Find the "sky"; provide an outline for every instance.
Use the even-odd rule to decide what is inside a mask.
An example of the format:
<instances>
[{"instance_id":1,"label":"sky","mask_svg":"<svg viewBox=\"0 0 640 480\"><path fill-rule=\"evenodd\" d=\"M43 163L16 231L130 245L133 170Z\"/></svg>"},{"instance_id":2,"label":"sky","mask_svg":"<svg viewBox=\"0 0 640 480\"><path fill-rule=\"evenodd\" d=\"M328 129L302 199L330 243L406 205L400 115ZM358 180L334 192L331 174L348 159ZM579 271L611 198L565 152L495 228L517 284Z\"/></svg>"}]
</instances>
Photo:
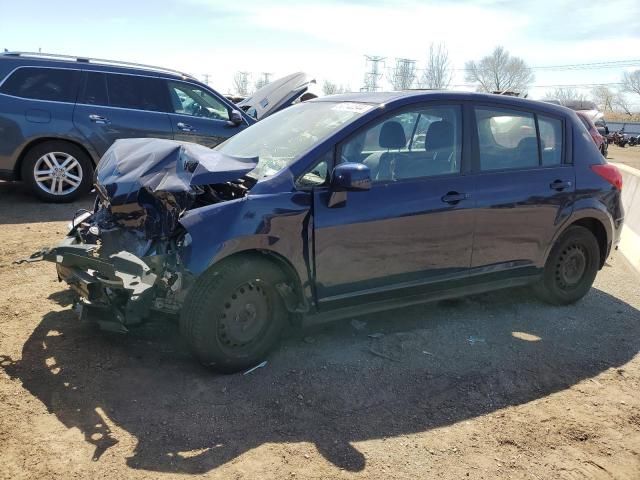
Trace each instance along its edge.
<instances>
[{"instance_id":1,"label":"sky","mask_svg":"<svg viewBox=\"0 0 640 480\"><path fill-rule=\"evenodd\" d=\"M499 0L405 1L350 0L344 1L274 1L156 0L62 1L0 0L0 49L49 52L147 63L181 70L203 79L207 73L210 85L224 93L232 90L232 78L236 71L254 72L252 80L256 81L260 72L272 72L273 78L297 71L305 71L315 76L320 85L324 79L358 90L363 84L366 54L386 57L386 67L391 67L397 57L415 59L421 69L432 42L446 44L454 71L453 88L469 90L463 69L467 60L478 60L500 45L534 67L626 60L638 61L626 67L566 70L534 68L535 82L529 93L534 98L541 98L556 85L616 84L624 71L640 68L640 1L540 0L516 1Z\"/></svg>"}]
</instances>

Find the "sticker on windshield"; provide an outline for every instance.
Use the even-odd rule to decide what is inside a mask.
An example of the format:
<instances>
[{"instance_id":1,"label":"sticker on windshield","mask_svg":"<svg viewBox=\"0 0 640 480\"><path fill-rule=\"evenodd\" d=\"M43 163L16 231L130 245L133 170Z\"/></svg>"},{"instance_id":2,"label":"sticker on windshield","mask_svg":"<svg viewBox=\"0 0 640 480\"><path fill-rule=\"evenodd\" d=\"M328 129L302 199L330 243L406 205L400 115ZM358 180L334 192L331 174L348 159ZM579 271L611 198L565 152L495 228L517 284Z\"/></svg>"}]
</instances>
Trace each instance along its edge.
<instances>
[{"instance_id":1,"label":"sticker on windshield","mask_svg":"<svg viewBox=\"0 0 640 480\"><path fill-rule=\"evenodd\" d=\"M372 105L359 103L345 102L341 102L343 103L339 103L332 107L332 110L337 111L346 111L358 113L364 113L372 109L373 107Z\"/></svg>"}]
</instances>

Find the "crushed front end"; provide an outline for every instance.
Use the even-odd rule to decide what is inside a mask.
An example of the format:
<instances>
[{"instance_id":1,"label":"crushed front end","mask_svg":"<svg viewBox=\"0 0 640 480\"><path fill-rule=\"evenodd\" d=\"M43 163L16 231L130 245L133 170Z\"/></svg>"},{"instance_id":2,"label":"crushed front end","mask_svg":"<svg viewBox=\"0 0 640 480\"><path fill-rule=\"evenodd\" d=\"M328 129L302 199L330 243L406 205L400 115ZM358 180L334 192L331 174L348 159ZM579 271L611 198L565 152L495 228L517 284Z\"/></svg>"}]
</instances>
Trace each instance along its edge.
<instances>
[{"instance_id":1,"label":"crushed front end","mask_svg":"<svg viewBox=\"0 0 640 480\"><path fill-rule=\"evenodd\" d=\"M243 176L255 167L256 160L226 157L205 147L188 143L151 139L118 140L105 155L98 165L95 184L98 193L93 210L79 212L71 223L68 235L59 245L35 253L28 261L46 260L56 263L59 280L67 283L75 293L81 316L96 321L104 329L125 333L130 326L140 324L153 310L174 314L179 311L193 278L181 262L180 252L191 240L179 223L179 218L188 210L245 196L251 185Z\"/></svg>"}]
</instances>

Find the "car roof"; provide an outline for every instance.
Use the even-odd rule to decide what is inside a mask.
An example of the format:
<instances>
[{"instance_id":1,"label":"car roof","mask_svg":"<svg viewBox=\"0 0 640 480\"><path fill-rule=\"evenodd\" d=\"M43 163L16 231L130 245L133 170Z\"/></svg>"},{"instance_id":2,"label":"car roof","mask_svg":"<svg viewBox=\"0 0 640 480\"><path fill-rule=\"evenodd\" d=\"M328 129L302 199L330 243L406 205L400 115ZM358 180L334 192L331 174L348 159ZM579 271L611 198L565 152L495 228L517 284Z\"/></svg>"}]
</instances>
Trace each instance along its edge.
<instances>
[{"instance_id":1,"label":"car roof","mask_svg":"<svg viewBox=\"0 0 640 480\"><path fill-rule=\"evenodd\" d=\"M423 101L465 101L496 104L526 109L533 109L545 111L552 113L565 115L574 112L570 109L562 106L540 101L525 99L513 96L483 93L440 90L408 90L406 91L376 92L360 92L341 94L322 97L309 101L316 102L347 102L366 103L375 105L396 106Z\"/></svg>"},{"instance_id":2,"label":"car roof","mask_svg":"<svg viewBox=\"0 0 640 480\"><path fill-rule=\"evenodd\" d=\"M34 54L18 52L8 52L4 53L0 53L0 61L5 61L10 62L15 67L30 66L37 67L64 68L105 72L142 75L173 79L187 80L201 84L198 80L188 74L161 67L109 60L94 59L81 57L61 56L45 54Z\"/></svg>"}]
</instances>

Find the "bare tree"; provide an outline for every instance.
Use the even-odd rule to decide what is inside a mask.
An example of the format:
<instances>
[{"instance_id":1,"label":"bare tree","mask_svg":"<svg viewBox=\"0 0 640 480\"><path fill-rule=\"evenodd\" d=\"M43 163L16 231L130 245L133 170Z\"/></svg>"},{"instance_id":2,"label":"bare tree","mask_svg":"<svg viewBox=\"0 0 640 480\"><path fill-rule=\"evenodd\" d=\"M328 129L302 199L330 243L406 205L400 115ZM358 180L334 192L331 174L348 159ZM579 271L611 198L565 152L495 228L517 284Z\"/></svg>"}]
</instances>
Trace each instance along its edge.
<instances>
[{"instance_id":1,"label":"bare tree","mask_svg":"<svg viewBox=\"0 0 640 480\"><path fill-rule=\"evenodd\" d=\"M586 101L588 97L584 94L579 92L573 88L559 87L550 92L547 92L545 99L550 100L557 100L564 105L568 101Z\"/></svg>"},{"instance_id":2,"label":"bare tree","mask_svg":"<svg viewBox=\"0 0 640 480\"><path fill-rule=\"evenodd\" d=\"M534 81L535 77L532 71L521 58L512 56L502 47L498 46L494 50L492 54L483 58L478 62L472 61L466 62L466 81L477 84L478 90L486 92L496 92L503 93L510 92L521 93L525 92L530 84Z\"/></svg>"},{"instance_id":3,"label":"bare tree","mask_svg":"<svg viewBox=\"0 0 640 480\"><path fill-rule=\"evenodd\" d=\"M234 74L233 81L234 89L236 94L240 96L247 96L249 93L248 88L249 84L248 80L249 76L249 72L243 72L239 71Z\"/></svg>"},{"instance_id":4,"label":"bare tree","mask_svg":"<svg viewBox=\"0 0 640 480\"><path fill-rule=\"evenodd\" d=\"M414 60L402 58L397 58L395 65L390 71L388 75L388 79L394 90L406 90L412 87L416 79L416 61Z\"/></svg>"},{"instance_id":5,"label":"bare tree","mask_svg":"<svg viewBox=\"0 0 640 480\"><path fill-rule=\"evenodd\" d=\"M617 93L613 99L613 104L620 109L629 116L633 116L633 113L631 111L631 106L629 101L626 96L622 93Z\"/></svg>"},{"instance_id":6,"label":"bare tree","mask_svg":"<svg viewBox=\"0 0 640 480\"><path fill-rule=\"evenodd\" d=\"M323 87L322 87L324 95L330 95L342 93L346 92L347 90L343 85L339 85L328 80L323 81Z\"/></svg>"},{"instance_id":7,"label":"bare tree","mask_svg":"<svg viewBox=\"0 0 640 480\"><path fill-rule=\"evenodd\" d=\"M622 80L623 86L623 90L634 93L640 95L640 70L636 70L632 72L625 72Z\"/></svg>"},{"instance_id":8,"label":"bare tree","mask_svg":"<svg viewBox=\"0 0 640 480\"><path fill-rule=\"evenodd\" d=\"M591 92L592 97L594 101L604 112L608 111L612 111L616 95L611 89L604 85L600 85L593 88Z\"/></svg>"},{"instance_id":9,"label":"bare tree","mask_svg":"<svg viewBox=\"0 0 640 480\"><path fill-rule=\"evenodd\" d=\"M452 73L449 60L448 51L444 44L435 45L432 43L429 49L429 55L420 83L421 88L434 89L445 89L449 87L452 79Z\"/></svg>"}]
</instances>

